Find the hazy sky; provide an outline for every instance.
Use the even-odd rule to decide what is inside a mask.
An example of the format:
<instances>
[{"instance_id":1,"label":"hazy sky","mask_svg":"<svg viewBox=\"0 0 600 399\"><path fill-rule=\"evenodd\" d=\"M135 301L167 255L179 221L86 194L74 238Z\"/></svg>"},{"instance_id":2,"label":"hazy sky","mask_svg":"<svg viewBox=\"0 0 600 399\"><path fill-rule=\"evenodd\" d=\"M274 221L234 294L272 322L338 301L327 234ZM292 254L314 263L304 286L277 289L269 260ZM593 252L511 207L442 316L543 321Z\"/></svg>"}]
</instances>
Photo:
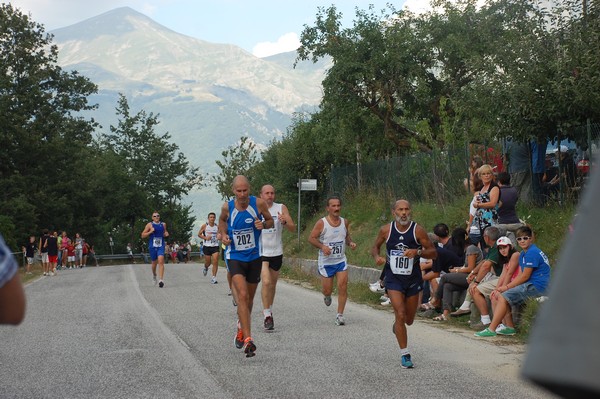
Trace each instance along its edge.
<instances>
[{"instance_id":1,"label":"hazy sky","mask_svg":"<svg viewBox=\"0 0 600 399\"><path fill-rule=\"evenodd\" d=\"M277 53L294 50L299 44L298 38L305 24L313 25L318 7L327 7L334 3L339 11L343 13L345 26L351 26L355 8L367 9L370 3L378 10L385 8L387 2L392 3L398 9L407 6L414 11L418 11L428 5L428 0L262 0L103 0L14 0L9 2L26 13L31 13L33 20L44 25L47 31L67 26L98 15L119 7L128 6L150 17L159 23L177 32L210 42L235 44L260 57Z\"/></svg>"}]
</instances>

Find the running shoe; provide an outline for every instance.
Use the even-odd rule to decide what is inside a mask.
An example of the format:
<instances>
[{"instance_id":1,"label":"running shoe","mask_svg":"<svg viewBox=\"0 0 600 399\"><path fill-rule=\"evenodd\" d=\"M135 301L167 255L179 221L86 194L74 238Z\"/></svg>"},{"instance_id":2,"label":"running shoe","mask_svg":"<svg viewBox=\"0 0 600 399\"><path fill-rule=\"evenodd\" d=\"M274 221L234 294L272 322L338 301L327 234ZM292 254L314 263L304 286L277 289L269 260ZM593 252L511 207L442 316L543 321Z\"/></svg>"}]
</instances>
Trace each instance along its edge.
<instances>
[{"instance_id":1,"label":"running shoe","mask_svg":"<svg viewBox=\"0 0 600 399\"><path fill-rule=\"evenodd\" d=\"M272 315L271 316L267 316L264 320L264 326L265 330L269 330L269 331L274 329L274 321Z\"/></svg>"},{"instance_id":2,"label":"running shoe","mask_svg":"<svg viewBox=\"0 0 600 399\"><path fill-rule=\"evenodd\" d=\"M330 306L332 302L332 300L331 296L325 296L324 298L324 302L326 306Z\"/></svg>"},{"instance_id":3,"label":"running shoe","mask_svg":"<svg viewBox=\"0 0 600 399\"><path fill-rule=\"evenodd\" d=\"M228 293L228 296L232 296L232 293L231 288Z\"/></svg>"},{"instance_id":4,"label":"running shoe","mask_svg":"<svg viewBox=\"0 0 600 399\"><path fill-rule=\"evenodd\" d=\"M337 326L341 326L345 325L345 320L343 316L343 315L340 314L336 316L336 318L335 322Z\"/></svg>"},{"instance_id":5,"label":"running shoe","mask_svg":"<svg viewBox=\"0 0 600 399\"><path fill-rule=\"evenodd\" d=\"M232 295L232 303L234 307L237 307L237 303L234 297Z\"/></svg>"},{"instance_id":6,"label":"running shoe","mask_svg":"<svg viewBox=\"0 0 600 399\"><path fill-rule=\"evenodd\" d=\"M238 321L237 331L234 341L235 346L237 349L241 349L244 345L244 340L243 333L239 325L239 323Z\"/></svg>"},{"instance_id":7,"label":"running shoe","mask_svg":"<svg viewBox=\"0 0 600 399\"><path fill-rule=\"evenodd\" d=\"M155 286L157 283L157 276L155 275L153 275L153 282Z\"/></svg>"},{"instance_id":8,"label":"running shoe","mask_svg":"<svg viewBox=\"0 0 600 399\"><path fill-rule=\"evenodd\" d=\"M401 367L406 369L411 368L415 367L414 366L411 359L411 354L401 355Z\"/></svg>"},{"instance_id":9,"label":"running shoe","mask_svg":"<svg viewBox=\"0 0 600 399\"><path fill-rule=\"evenodd\" d=\"M208 269L209 268L205 267L202 272L203 274L203 276L207 276Z\"/></svg>"},{"instance_id":10,"label":"running shoe","mask_svg":"<svg viewBox=\"0 0 600 399\"><path fill-rule=\"evenodd\" d=\"M253 342L252 338L251 337L247 337L244 341L243 346L243 350L246 356L247 357L251 357L255 356L256 346Z\"/></svg>"},{"instance_id":11,"label":"running shoe","mask_svg":"<svg viewBox=\"0 0 600 399\"><path fill-rule=\"evenodd\" d=\"M214 284L218 284L218 282L216 278L217 277L212 277L211 280L211 282L209 283Z\"/></svg>"},{"instance_id":12,"label":"running shoe","mask_svg":"<svg viewBox=\"0 0 600 399\"><path fill-rule=\"evenodd\" d=\"M374 282L376 283L369 284L369 290L375 293L380 293L380 294L385 292L385 288L381 286L382 285L378 282Z\"/></svg>"},{"instance_id":13,"label":"running shoe","mask_svg":"<svg viewBox=\"0 0 600 399\"><path fill-rule=\"evenodd\" d=\"M391 305L391 300L388 296L386 299L381 302L381 305L386 306L387 306Z\"/></svg>"},{"instance_id":14,"label":"running shoe","mask_svg":"<svg viewBox=\"0 0 600 399\"><path fill-rule=\"evenodd\" d=\"M158 284L159 287L162 288L164 287L164 281L162 280L160 280Z\"/></svg>"}]
</instances>

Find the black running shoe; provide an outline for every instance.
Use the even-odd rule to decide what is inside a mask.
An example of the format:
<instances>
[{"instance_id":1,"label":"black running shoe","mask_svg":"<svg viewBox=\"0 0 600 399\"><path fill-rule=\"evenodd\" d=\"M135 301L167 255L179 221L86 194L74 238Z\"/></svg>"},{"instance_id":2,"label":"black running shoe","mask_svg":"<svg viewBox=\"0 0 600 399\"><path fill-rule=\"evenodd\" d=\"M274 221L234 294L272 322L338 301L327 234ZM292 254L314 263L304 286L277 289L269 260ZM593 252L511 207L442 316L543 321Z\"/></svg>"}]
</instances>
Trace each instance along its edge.
<instances>
[{"instance_id":1,"label":"black running shoe","mask_svg":"<svg viewBox=\"0 0 600 399\"><path fill-rule=\"evenodd\" d=\"M253 342L252 338L250 337L249 337L244 340L243 350L246 355L246 357L251 357L255 356L256 346Z\"/></svg>"},{"instance_id":2,"label":"black running shoe","mask_svg":"<svg viewBox=\"0 0 600 399\"><path fill-rule=\"evenodd\" d=\"M274 328L274 321L272 316L267 316L264 320L264 326L265 330L273 330Z\"/></svg>"},{"instance_id":3,"label":"black running shoe","mask_svg":"<svg viewBox=\"0 0 600 399\"><path fill-rule=\"evenodd\" d=\"M164 283L163 280L160 280L158 284L159 287L162 288L164 287Z\"/></svg>"}]
</instances>

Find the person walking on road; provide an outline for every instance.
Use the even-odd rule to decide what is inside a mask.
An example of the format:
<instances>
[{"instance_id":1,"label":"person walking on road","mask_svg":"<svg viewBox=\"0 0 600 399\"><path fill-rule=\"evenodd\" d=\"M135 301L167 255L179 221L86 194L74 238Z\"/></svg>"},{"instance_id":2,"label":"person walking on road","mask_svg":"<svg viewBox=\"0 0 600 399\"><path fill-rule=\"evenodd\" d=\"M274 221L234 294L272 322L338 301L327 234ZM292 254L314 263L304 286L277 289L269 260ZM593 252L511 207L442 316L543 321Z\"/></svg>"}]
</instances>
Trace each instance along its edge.
<instances>
[{"instance_id":1,"label":"person walking on road","mask_svg":"<svg viewBox=\"0 0 600 399\"><path fill-rule=\"evenodd\" d=\"M250 194L250 185L246 176L238 175L233 180L232 187L235 198L223 204L219 220L219 232L223 243L228 246L225 253L228 270L231 274L234 296L237 300L238 326L234 342L237 348L242 348L247 358L255 355L256 347L251 336L251 313L255 294L260 277L262 262L260 254L260 236L263 229L273 228L274 222L268 210L266 202Z\"/></svg>"},{"instance_id":2,"label":"person walking on road","mask_svg":"<svg viewBox=\"0 0 600 399\"><path fill-rule=\"evenodd\" d=\"M419 293L423 288L423 281L420 266L420 258L433 259L437 258L437 252L430 240L425 229L413 221L411 217L411 207L408 201L400 199L393 206L394 221L381 227L371 251L377 265L385 265L385 284L395 315L393 330L401 351L401 368L414 368L408 345L407 326L412 325L418 306ZM386 254L385 258L380 255L380 249L385 242Z\"/></svg>"},{"instance_id":3,"label":"person walking on road","mask_svg":"<svg viewBox=\"0 0 600 399\"><path fill-rule=\"evenodd\" d=\"M207 223L203 224L199 230L198 237L204 240L203 249L205 264L203 271L203 275L206 276L209 268L212 264L211 274L212 272L211 284L217 284L217 278L219 255L219 242L218 225L215 223L216 215L213 211L208 214L208 219Z\"/></svg>"},{"instance_id":4,"label":"person walking on road","mask_svg":"<svg viewBox=\"0 0 600 399\"><path fill-rule=\"evenodd\" d=\"M295 232L295 225L290 215L287 207L283 204L275 202L275 188L271 185L264 185L261 190L260 196L266 203L269 209L269 212L274 221L274 227L270 229L264 229L261 234L262 268L261 273L262 287L261 294L263 306L264 322L264 326L265 330L274 330L274 322L272 308L280 269L282 265L283 255L283 250L282 233L284 227L291 232Z\"/></svg>"},{"instance_id":5,"label":"person walking on road","mask_svg":"<svg viewBox=\"0 0 600 399\"><path fill-rule=\"evenodd\" d=\"M153 280L156 285L157 278L157 265L158 267L158 286L163 289L164 285L164 267L165 245L165 238L169 236L167 229L166 223L160 221L160 215L156 210L152 215L152 222L147 223L141 235L142 239L149 238L149 252L152 262L152 266Z\"/></svg>"},{"instance_id":6,"label":"person walking on road","mask_svg":"<svg viewBox=\"0 0 600 399\"><path fill-rule=\"evenodd\" d=\"M318 258L318 268L322 283L322 289L325 305L330 306L332 302L331 296L333 289L333 280L337 275L338 300L337 313L335 323L339 326L345 325L345 319L343 314L347 298L347 293L348 275L345 252L346 246L348 246L352 249L356 249L356 244L352 241L349 230L349 221L340 216L342 203L340 198L336 196L332 196L327 199L326 209L328 214L317 221L311 232L308 240L310 244L319 249Z\"/></svg>"}]
</instances>

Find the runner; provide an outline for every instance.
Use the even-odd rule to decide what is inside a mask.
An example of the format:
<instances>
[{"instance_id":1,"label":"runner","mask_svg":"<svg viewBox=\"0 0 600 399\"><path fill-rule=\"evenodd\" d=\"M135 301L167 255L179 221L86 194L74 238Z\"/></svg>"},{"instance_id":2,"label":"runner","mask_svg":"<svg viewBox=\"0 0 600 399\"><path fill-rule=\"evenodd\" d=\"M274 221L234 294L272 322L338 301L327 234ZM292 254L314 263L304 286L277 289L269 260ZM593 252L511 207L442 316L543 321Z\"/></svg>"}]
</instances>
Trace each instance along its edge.
<instances>
[{"instance_id":1,"label":"runner","mask_svg":"<svg viewBox=\"0 0 600 399\"><path fill-rule=\"evenodd\" d=\"M156 210L152 216L152 222L148 223L140 236L144 239L150 237L149 244L149 252L152 262L153 281L156 285L157 277L156 271L158 263L158 271L159 277L158 286L163 289L164 285L164 268L165 246L165 242L164 238L169 236L167 229L166 223L160 222L160 215Z\"/></svg>"},{"instance_id":2,"label":"runner","mask_svg":"<svg viewBox=\"0 0 600 399\"><path fill-rule=\"evenodd\" d=\"M419 294L423 287L423 282L419 262L420 257L434 260L437 256L437 252L424 229L411 220L411 208L409 202L401 199L395 202L393 209L394 221L381 227L371 251L377 265L385 265L385 284L395 315L395 321L393 325L393 331L400 347L402 368L414 368L408 347L407 325L412 325L417 310ZM380 256L380 247L386 243L386 258Z\"/></svg>"},{"instance_id":3,"label":"runner","mask_svg":"<svg viewBox=\"0 0 600 399\"><path fill-rule=\"evenodd\" d=\"M343 314L347 298L347 292L348 276L345 252L346 244L353 250L357 247L351 239L348 220L340 217L340 213L342 204L340 198L336 196L330 196L327 200L327 204L326 209L329 215L318 220L312 230L308 242L319 250L318 257L318 267L321 278L325 305L330 306L332 302L331 296L333 289L333 278L337 275L338 301L337 313L335 323L339 326L345 325L345 319Z\"/></svg>"},{"instance_id":4,"label":"runner","mask_svg":"<svg viewBox=\"0 0 600 399\"><path fill-rule=\"evenodd\" d=\"M261 295L263 304L264 326L266 330L274 330L274 322L272 308L280 269L282 265L283 253L282 231L284 226L291 232L295 232L295 225L286 206L280 203L275 203L275 191L272 185L264 185L261 190L260 196L267 204L270 213L274 221L274 228L263 230L261 235L262 265L261 275L262 285Z\"/></svg>"},{"instance_id":5,"label":"runner","mask_svg":"<svg viewBox=\"0 0 600 399\"><path fill-rule=\"evenodd\" d=\"M237 301L238 324L237 333L234 341L237 348L243 348L247 358L255 355L256 346L251 336L251 314L254 297L260 277L261 268L260 245L261 230L265 228L273 228L274 222L263 199L250 195L250 185L246 177L239 175L233 179L232 187L235 198L223 204L219 220L219 232L222 238L222 242L227 246L226 255L228 269L231 274L234 297Z\"/></svg>"},{"instance_id":6,"label":"runner","mask_svg":"<svg viewBox=\"0 0 600 399\"><path fill-rule=\"evenodd\" d=\"M210 265L212 264L212 273L211 284L216 284L218 283L216 278L218 270L219 252L219 241L220 237L218 233L218 225L215 223L216 215L213 211L208 214L208 219L207 223L203 224L199 230L198 237L204 240L203 249L205 264L203 271L203 275L206 276Z\"/></svg>"}]
</instances>

